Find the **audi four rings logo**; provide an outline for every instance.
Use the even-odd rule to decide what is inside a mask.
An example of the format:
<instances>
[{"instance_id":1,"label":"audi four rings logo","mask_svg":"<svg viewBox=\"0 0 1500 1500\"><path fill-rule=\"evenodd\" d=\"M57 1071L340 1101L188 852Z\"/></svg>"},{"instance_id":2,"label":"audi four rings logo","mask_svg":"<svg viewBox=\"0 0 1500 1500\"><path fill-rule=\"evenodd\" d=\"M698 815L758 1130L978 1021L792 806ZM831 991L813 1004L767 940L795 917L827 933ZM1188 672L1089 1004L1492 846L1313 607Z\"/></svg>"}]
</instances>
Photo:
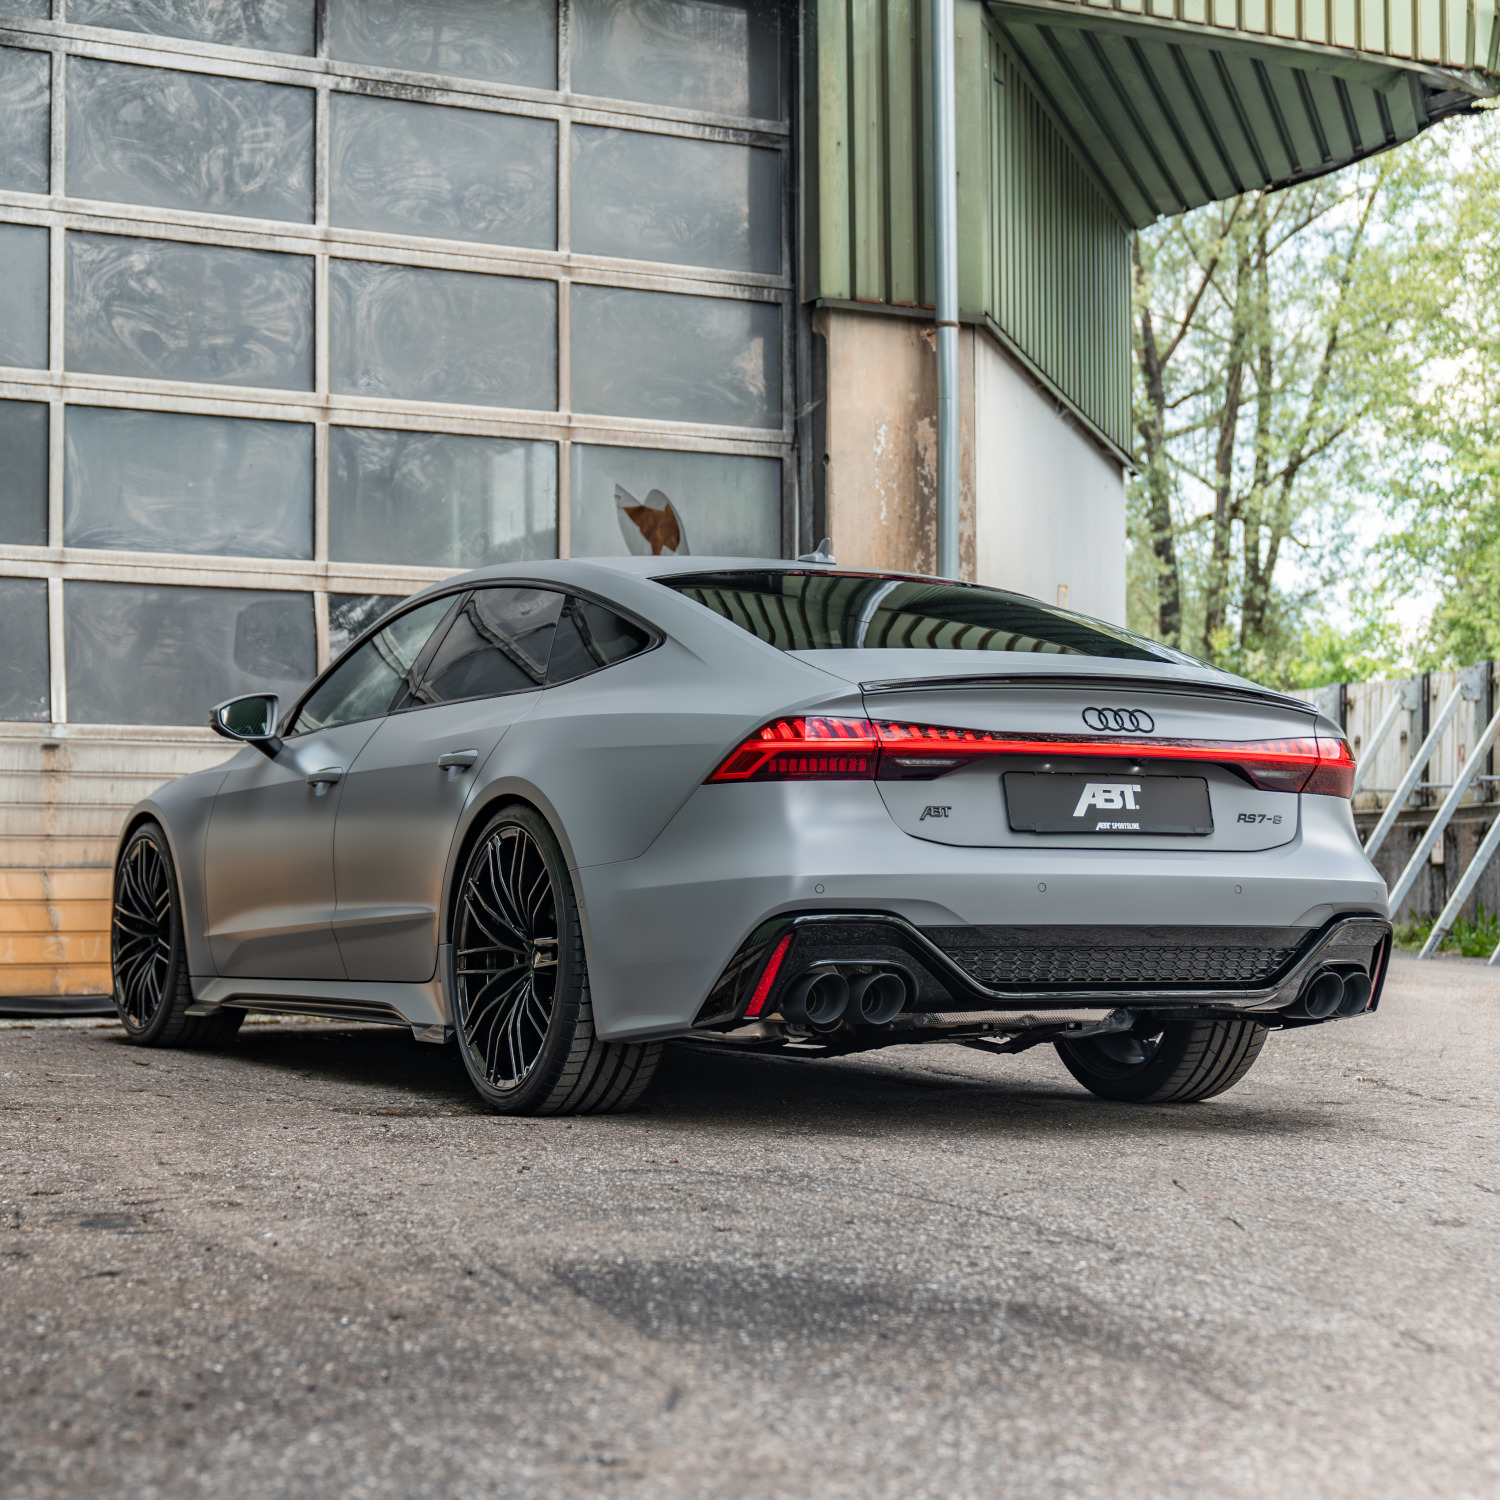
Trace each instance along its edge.
<instances>
[{"instance_id":1,"label":"audi four rings logo","mask_svg":"<svg viewBox=\"0 0 1500 1500\"><path fill-rule=\"evenodd\" d=\"M1151 733L1156 728L1152 716L1144 711L1089 707L1083 710L1082 717L1087 727L1096 731Z\"/></svg>"}]
</instances>

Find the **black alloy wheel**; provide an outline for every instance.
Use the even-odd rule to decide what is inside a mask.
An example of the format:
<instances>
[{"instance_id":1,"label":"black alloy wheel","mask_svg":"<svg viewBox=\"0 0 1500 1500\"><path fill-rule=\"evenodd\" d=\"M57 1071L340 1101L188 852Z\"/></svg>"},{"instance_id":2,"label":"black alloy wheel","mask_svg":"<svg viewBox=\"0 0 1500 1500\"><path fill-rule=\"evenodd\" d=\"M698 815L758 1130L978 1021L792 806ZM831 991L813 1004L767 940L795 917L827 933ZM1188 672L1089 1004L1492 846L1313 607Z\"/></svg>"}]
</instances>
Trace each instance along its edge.
<instances>
[{"instance_id":1,"label":"black alloy wheel","mask_svg":"<svg viewBox=\"0 0 1500 1500\"><path fill-rule=\"evenodd\" d=\"M1061 1061L1075 1079L1097 1096L1114 1101L1141 1103L1193 1102L1210 1098L1235 1086L1259 1056L1267 1033L1265 1026L1251 1019L1177 1019L1148 1013L1141 1016L1131 1031L1055 1043Z\"/></svg>"},{"instance_id":2,"label":"black alloy wheel","mask_svg":"<svg viewBox=\"0 0 1500 1500\"><path fill-rule=\"evenodd\" d=\"M486 838L471 862L460 894L455 963L456 993L461 1044L487 1085L501 1094L518 1090L540 1062L554 1014L558 975L558 923L556 899L547 864L533 834L521 824L504 823Z\"/></svg>"},{"instance_id":3,"label":"black alloy wheel","mask_svg":"<svg viewBox=\"0 0 1500 1500\"><path fill-rule=\"evenodd\" d=\"M157 823L149 822L137 826L120 853L114 876L111 933L111 959L115 1006L129 1040L142 1045L189 1047L219 1046L233 1038L243 1019L243 1012L235 1008L200 1017L186 1014L193 1001L175 872L165 834Z\"/></svg>"},{"instance_id":4,"label":"black alloy wheel","mask_svg":"<svg viewBox=\"0 0 1500 1500\"><path fill-rule=\"evenodd\" d=\"M112 967L117 1008L128 1032L144 1032L156 1017L168 995L177 943L177 914L166 857L152 830L142 829L127 846L116 870L112 931Z\"/></svg>"},{"instance_id":5,"label":"black alloy wheel","mask_svg":"<svg viewBox=\"0 0 1500 1500\"><path fill-rule=\"evenodd\" d=\"M644 1090L659 1061L661 1044L608 1044L596 1039L577 904L561 849L544 819L532 808L516 804L495 815L472 845L456 889L452 930L451 1011L461 1055L475 1089L491 1110L512 1114L598 1112L629 1108Z\"/></svg>"}]
</instances>

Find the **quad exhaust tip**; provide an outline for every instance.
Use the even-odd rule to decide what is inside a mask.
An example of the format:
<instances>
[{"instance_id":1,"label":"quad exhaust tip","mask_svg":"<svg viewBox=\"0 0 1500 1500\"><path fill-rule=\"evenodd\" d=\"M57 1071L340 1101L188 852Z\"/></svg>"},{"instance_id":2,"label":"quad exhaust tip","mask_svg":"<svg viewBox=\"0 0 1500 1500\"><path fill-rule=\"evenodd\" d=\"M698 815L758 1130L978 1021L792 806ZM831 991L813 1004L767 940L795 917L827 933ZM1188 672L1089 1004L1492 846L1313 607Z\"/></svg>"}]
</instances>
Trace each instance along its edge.
<instances>
[{"instance_id":1,"label":"quad exhaust tip","mask_svg":"<svg viewBox=\"0 0 1500 1500\"><path fill-rule=\"evenodd\" d=\"M1360 1014L1367 1008L1372 991L1371 978L1360 972L1342 974L1334 970L1323 970L1313 978L1299 999L1285 1010L1286 1015L1324 1021L1336 1015L1347 1019Z\"/></svg>"},{"instance_id":2,"label":"quad exhaust tip","mask_svg":"<svg viewBox=\"0 0 1500 1500\"><path fill-rule=\"evenodd\" d=\"M902 977L891 971L878 972L857 978L850 987L848 1013L849 1019L876 1026L888 1024L901 1012L906 1003L907 987Z\"/></svg>"},{"instance_id":3,"label":"quad exhaust tip","mask_svg":"<svg viewBox=\"0 0 1500 1500\"><path fill-rule=\"evenodd\" d=\"M782 1018L789 1024L824 1032L835 1030L844 1022L876 1026L887 1025L905 1008L909 986L904 976L893 970L880 970L848 979L833 968L818 968L806 972L793 982L780 1006Z\"/></svg>"}]
</instances>

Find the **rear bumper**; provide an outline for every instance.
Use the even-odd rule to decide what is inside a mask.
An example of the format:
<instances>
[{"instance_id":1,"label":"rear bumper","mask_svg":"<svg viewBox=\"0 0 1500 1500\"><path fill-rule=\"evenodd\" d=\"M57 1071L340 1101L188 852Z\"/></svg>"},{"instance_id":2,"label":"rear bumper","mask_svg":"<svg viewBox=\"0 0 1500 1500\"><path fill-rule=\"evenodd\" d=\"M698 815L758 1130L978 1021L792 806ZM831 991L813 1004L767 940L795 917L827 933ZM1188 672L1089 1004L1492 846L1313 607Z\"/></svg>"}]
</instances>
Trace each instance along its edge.
<instances>
[{"instance_id":1,"label":"rear bumper","mask_svg":"<svg viewBox=\"0 0 1500 1500\"><path fill-rule=\"evenodd\" d=\"M1364 972L1373 981L1368 1010L1376 1009L1388 962L1392 926L1384 917L1353 915L1335 918L1287 950L1279 929L1197 929L1215 940L1221 953L1239 941L1245 954L1262 957L1268 973L1253 983L1121 982L1106 976L1090 981L1029 987L1023 984L985 985L960 963L954 950L900 917L875 913L799 913L771 918L751 935L714 985L695 1019L695 1028L721 1030L739 1026L756 991L765 988L757 1018L772 1019L789 985L810 967L898 969L907 977L910 1000L904 1024L920 1027L966 1025L1049 1024L1079 1010L1126 1008L1199 1013L1273 1014L1296 1001L1314 974L1327 967ZM1129 968L1132 955L1169 972L1190 928L1145 928L1075 937L1068 948L1070 929L1059 928L1052 951L1077 955L1077 967ZM1002 942L1007 933L1021 943L1036 936L1038 930L988 929L989 941ZM762 985L768 963L780 948L781 958L770 986Z\"/></svg>"},{"instance_id":2,"label":"rear bumper","mask_svg":"<svg viewBox=\"0 0 1500 1500\"><path fill-rule=\"evenodd\" d=\"M874 783L763 783L699 787L648 851L637 859L582 867L574 871L585 927L596 1026L603 1040L649 1039L690 1032L711 990L755 931L778 917L880 916L899 919L920 934L943 928L1033 927L1297 929L1299 946L1340 916L1385 917L1385 885L1360 849L1347 803L1328 797L1303 797L1297 836L1275 849L1254 852L1108 849L959 847L912 837L895 826ZM954 986L993 1007L996 990L955 975Z\"/></svg>"}]
</instances>

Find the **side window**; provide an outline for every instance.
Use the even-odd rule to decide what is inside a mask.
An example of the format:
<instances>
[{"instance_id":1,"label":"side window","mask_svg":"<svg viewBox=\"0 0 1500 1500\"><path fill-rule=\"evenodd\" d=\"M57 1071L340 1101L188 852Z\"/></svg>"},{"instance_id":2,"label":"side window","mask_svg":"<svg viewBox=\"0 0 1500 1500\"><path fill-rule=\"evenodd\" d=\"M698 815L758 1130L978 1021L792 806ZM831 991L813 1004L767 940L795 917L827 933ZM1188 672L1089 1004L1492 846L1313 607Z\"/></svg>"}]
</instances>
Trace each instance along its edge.
<instances>
[{"instance_id":1,"label":"side window","mask_svg":"<svg viewBox=\"0 0 1500 1500\"><path fill-rule=\"evenodd\" d=\"M391 620L382 630L342 660L305 700L290 732L294 735L386 714L407 683L412 668L432 634L454 604L452 596L432 600Z\"/></svg>"},{"instance_id":2,"label":"side window","mask_svg":"<svg viewBox=\"0 0 1500 1500\"><path fill-rule=\"evenodd\" d=\"M650 646L652 638L646 630L592 601L570 597L558 624L547 675L548 686L574 680L636 654Z\"/></svg>"},{"instance_id":3,"label":"side window","mask_svg":"<svg viewBox=\"0 0 1500 1500\"><path fill-rule=\"evenodd\" d=\"M423 680L403 706L444 703L540 688L546 675L555 629L565 601L560 593L532 588L497 587L477 589L455 618L423 674Z\"/></svg>"}]
</instances>

